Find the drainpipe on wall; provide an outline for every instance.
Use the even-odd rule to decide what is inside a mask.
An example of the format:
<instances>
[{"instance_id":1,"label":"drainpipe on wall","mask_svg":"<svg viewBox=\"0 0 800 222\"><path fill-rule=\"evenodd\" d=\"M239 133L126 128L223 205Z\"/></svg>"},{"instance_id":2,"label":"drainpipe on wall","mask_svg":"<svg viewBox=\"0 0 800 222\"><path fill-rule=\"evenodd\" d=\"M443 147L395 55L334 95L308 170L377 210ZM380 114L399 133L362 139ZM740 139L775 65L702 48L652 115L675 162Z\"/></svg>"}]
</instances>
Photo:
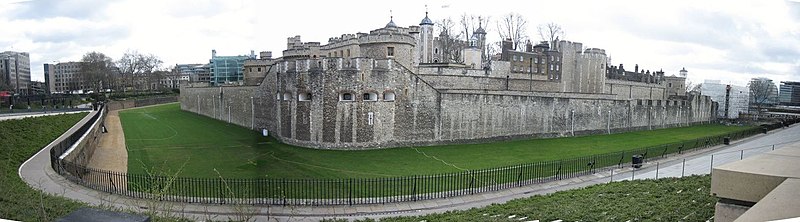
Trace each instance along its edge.
<instances>
[{"instance_id":1,"label":"drainpipe on wall","mask_svg":"<svg viewBox=\"0 0 800 222\"><path fill-rule=\"evenodd\" d=\"M607 126L607 130L608 134L611 134L610 127L611 114L611 110L608 110Z\"/></svg>"},{"instance_id":2,"label":"drainpipe on wall","mask_svg":"<svg viewBox=\"0 0 800 222\"><path fill-rule=\"evenodd\" d=\"M251 96L250 99L251 97L251 128L252 130L256 129L254 127L254 97Z\"/></svg>"},{"instance_id":3,"label":"drainpipe on wall","mask_svg":"<svg viewBox=\"0 0 800 222\"><path fill-rule=\"evenodd\" d=\"M574 123L575 121L574 116L575 110L571 110L571 133L573 137L575 136L574 131Z\"/></svg>"}]
</instances>

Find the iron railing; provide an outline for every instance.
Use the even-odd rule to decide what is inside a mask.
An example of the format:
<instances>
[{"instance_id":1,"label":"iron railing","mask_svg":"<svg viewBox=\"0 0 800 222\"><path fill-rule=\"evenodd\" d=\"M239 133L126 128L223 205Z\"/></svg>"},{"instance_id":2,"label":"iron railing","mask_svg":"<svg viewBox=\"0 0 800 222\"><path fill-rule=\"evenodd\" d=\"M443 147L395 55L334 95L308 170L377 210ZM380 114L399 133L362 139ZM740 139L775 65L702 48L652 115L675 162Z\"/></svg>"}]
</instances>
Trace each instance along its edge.
<instances>
[{"instance_id":1,"label":"iron railing","mask_svg":"<svg viewBox=\"0 0 800 222\"><path fill-rule=\"evenodd\" d=\"M420 175L386 178L308 179L241 179L176 177L162 174L131 174L91 168L84 165L58 159L64 149L76 141L80 134L87 132L86 125L51 150L52 168L61 175L74 182L100 191L137 198L193 203L236 204L305 205L345 205L385 203L423 200L468 195L517 187L591 174L605 169L623 167L630 163L632 155L642 155L645 162L721 144L727 136L731 141L797 123L797 118L779 123L749 128L735 132L672 143L629 150L553 161L545 161L502 167L432 175Z\"/></svg>"}]
</instances>

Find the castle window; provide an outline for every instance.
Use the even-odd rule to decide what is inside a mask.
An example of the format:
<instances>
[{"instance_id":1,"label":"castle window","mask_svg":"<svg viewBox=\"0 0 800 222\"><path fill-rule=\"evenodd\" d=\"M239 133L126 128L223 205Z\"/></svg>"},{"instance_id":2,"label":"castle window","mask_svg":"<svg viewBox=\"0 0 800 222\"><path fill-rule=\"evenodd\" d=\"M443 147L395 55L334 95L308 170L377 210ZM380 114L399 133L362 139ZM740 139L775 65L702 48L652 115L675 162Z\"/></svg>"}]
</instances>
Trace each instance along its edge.
<instances>
[{"instance_id":1,"label":"castle window","mask_svg":"<svg viewBox=\"0 0 800 222\"><path fill-rule=\"evenodd\" d=\"M298 101L311 101L312 99L312 94L310 93L299 93L298 96Z\"/></svg>"},{"instance_id":2,"label":"castle window","mask_svg":"<svg viewBox=\"0 0 800 222\"><path fill-rule=\"evenodd\" d=\"M672 83L668 83L668 87L672 87Z\"/></svg>"},{"instance_id":3,"label":"castle window","mask_svg":"<svg viewBox=\"0 0 800 222\"><path fill-rule=\"evenodd\" d=\"M560 70L560 66L556 64L555 66L555 70L558 71Z\"/></svg>"},{"instance_id":4,"label":"castle window","mask_svg":"<svg viewBox=\"0 0 800 222\"><path fill-rule=\"evenodd\" d=\"M338 53L337 55L338 52L335 52L333 53L334 57L338 57Z\"/></svg>"},{"instance_id":5,"label":"castle window","mask_svg":"<svg viewBox=\"0 0 800 222\"><path fill-rule=\"evenodd\" d=\"M394 47L387 47L387 56L389 57L393 57L394 55Z\"/></svg>"},{"instance_id":6,"label":"castle window","mask_svg":"<svg viewBox=\"0 0 800 222\"><path fill-rule=\"evenodd\" d=\"M438 54L438 49L437 47L434 51L434 54Z\"/></svg>"},{"instance_id":7,"label":"castle window","mask_svg":"<svg viewBox=\"0 0 800 222\"><path fill-rule=\"evenodd\" d=\"M285 92L287 93L283 93L283 98L281 98L285 101L286 101L290 100L291 96L291 93Z\"/></svg>"},{"instance_id":8,"label":"castle window","mask_svg":"<svg viewBox=\"0 0 800 222\"><path fill-rule=\"evenodd\" d=\"M642 100L637 100L637 105L641 106L642 104Z\"/></svg>"},{"instance_id":9,"label":"castle window","mask_svg":"<svg viewBox=\"0 0 800 222\"><path fill-rule=\"evenodd\" d=\"M261 72L261 67L258 67L257 70L259 72Z\"/></svg>"},{"instance_id":10,"label":"castle window","mask_svg":"<svg viewBox=\"0 0 800 222\"><path fill-rule=\"evenodd\" d=\"M395 94L396 93L392 92L386 91L388 92L384 92L383 97L383 101L395 101Z\"/></svg>"},{"instance_id":11,"label":"castle window","mask_svg":"<svg viewBox=\"0 0 800 222\"><path fill-rule=\"evenodd\" d=\"M371 93L364 93L363 96L363 101L377 101L377 94L375 93L369 92Z\"/></svg>"},{"instance_id":12,"label":"castle window","mask_svg":"<svg viewBox=\"0 0 800 222\"><path fill-rule=\"evenodd\" d=\"M539 63L539 61L538 57L534 57L534 63Z\"/></svg>"},{"instance_id":13,"label":"castle window","mask_svg":"<svg viewBox=\"0 0 800 222\"><path fill-rule=\"evenodd\" d=\"M339 96L339 101L354 101L354 98L352 93L341 93Z\"/></svg>"},{"instance_id":14,"label":"castle window","mask_svg":"<svg viewBox=\"0 0 800 222\"><path fill-rule=\"evenodd\" d=\"M347 51L347 57L350 57L351 56L350 49L347 49L346 53Z\"/></svg>"},{"instance_id":15,"label":"castle window","mask_svg":"<svg viewBox=\"0 0 800 222\"><path fill-rule=\"evenodd\" d=\"M372 112L368 112L368 125L373 125L374 113Z\"/></svg>"},{"instance_id":16,"label":"castle window","mask_svg":"<svg viewBox=\"0 0 800 222\"><path fill-rule=\"evenodd\" d=\"M549 70L552 71L554 70L554 65L552 64L549 65Z\"/></svg>"}]
</instances>

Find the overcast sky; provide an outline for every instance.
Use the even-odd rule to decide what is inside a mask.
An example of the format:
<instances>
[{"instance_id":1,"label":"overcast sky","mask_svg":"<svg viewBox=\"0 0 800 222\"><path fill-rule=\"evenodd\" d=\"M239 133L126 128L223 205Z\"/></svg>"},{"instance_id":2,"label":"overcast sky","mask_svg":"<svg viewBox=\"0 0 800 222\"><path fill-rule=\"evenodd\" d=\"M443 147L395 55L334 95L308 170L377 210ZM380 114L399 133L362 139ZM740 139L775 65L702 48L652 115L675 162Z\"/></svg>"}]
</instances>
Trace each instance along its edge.
<instances>
[{"instance_id":1,"label":"overcast sky","mask_svg":"<svg viewBox=\"0 0 800 222\"><path fill-rule=\"evenodd\" d=\"M404 0L400 1L337 1L175 0L153 1L131 0L36 0L30 1L0 0L0 51L12 50L30 52L33 80L44 81L42 63L77 61L88 51L99 51L117 60L127 49L157 55L168 65L179 63L207 63L213 48L221 55L249 54L250 50L271 51L277 58L286 47L286 37L300 35L303 41L317 41L325 44L328 38L347 33L365 32L382 27L388 22L391 10L398 26L419 25L427 6L433 21L449 17L455 19L464 13L491 17L487 28L489 40L497 40L496 23L504 14L515 12L525 16L529 22L528 33L531 39L539 41L536 25L549 22L560 23L566 32L566 40L581 42L587 47L604 48L615 64L622 63L631 70L636 63L643 69L656 70L663 69L667 75L675 74L684 66L689 72L689 78L694 84L710 78L743 86L751 77L766 77L778 81L800 81L800 2L763 0L747 1L529 1Z\"/></svg>"}]
</instances>

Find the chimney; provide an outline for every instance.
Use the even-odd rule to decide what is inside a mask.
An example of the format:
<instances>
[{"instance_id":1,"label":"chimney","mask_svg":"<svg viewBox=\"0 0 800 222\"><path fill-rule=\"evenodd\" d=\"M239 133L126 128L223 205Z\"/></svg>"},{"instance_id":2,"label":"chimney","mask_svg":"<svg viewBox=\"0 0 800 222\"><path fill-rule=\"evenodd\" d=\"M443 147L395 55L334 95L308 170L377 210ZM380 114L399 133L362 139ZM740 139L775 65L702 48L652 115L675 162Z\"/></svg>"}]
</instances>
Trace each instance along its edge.
<instances>
[{"instance_id":1,"label":"chimney","mask_svg":"<svg viewBox=\"0 0 800 222\"><path fill-rule=\"evenodd\" d=\"M639 72L639 69L638 64L635 64L635 67L634 72L637 73Z\"/></svg>"},{"instance_id":2,"label":"chimney","mask_svg":"<svg viewBox=\"0 0 800 222\"><path fill-rule=\"evenodd\" d=\"M533 46L531 42L530 41L529 39L526 43L526 52L532 52L533 50Z\"/></svg>"}]
</instances>

